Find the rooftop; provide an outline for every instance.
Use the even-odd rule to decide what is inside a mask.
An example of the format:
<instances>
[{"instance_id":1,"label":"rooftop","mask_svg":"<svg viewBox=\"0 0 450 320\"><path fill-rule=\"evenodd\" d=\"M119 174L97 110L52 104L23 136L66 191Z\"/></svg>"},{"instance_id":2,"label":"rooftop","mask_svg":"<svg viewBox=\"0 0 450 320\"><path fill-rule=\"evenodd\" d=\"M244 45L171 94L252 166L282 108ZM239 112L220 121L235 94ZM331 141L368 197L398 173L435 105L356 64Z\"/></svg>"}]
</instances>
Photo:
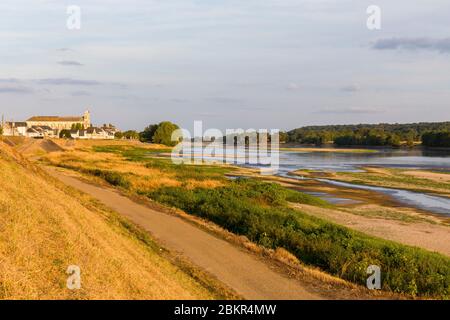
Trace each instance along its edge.
<instances>
[{"instance_id":1,"label":"rooftop","mask_svg":"<svg viewBox=\"0 0 450 320\"><path fill-rule=\"evenodd\" d=\"M81 122L83 121L83 117L75 117L77 116L72 117L68 117L50 116L34 116L30 118L26 121L35 121L54 122L66 121L71 122Z\"/></svg>"},{"instance_id":2,"label":"rooftop","mask_svg":"<svg viewBox=\"0 0 450 320\"><path fill-rule=\"evenodd\" d=\"M26 122L5 122L5 125L9 127L27 127L27 126Z\"/></svg>"}]
</instances>

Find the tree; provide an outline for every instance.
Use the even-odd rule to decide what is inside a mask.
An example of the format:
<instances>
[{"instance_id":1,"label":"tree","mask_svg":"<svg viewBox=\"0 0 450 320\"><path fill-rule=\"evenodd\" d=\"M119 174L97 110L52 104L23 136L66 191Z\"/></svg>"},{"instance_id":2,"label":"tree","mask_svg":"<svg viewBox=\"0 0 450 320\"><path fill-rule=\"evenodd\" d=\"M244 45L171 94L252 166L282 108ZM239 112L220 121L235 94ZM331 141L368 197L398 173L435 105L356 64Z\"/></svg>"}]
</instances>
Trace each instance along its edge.
<instances>
[{"instance_id":1,"label":"tree","mask_svg":"<svg viewBox=\"0 0 450 320\"><path fill-rule=\"evenodd\" d=\"M114 134L115 138L116 139L123 139L124 136L122 132L117 132Z\"/></svg>"},{"instance_id":2,"label":"tree","mask_svg":"<svg viewBox=\"0 0 450 320\"><path fill-rule=\"evenodd\" d=\"M399 136L395 134L390 134L392 135L389 135L386 141L387 144L393 147L400 147L401 145L401 140Z\"/></svg>"},{"instance_id":3,"label":"tree","mask_svg":"<svg viewBox=\"0 0 450 320\"><path fill-rule=\"evenodd\" d=\"M138 132L134 130L129 130L124 132L123 133L123 137L126 139L131 140L135 140L139 139L139 135L140 136Z\"/></svg>"},{"instance_id":4,"label":"tree","mask_svg":"<svg viewBox=\"0 0 450 320\"><path fill-rule=\"evenodd\" d=\"M80 123L75 123L77 124L72 124L71 129L74 130L84 130L84 125Z\"/></svg>"},{"instance_id":5,"label":"tree","mask_svg":"<svg viewBox=\"0 0 450 320\"><path fill-rule=\"evenodd\" d=\"M279 137L280 143L284 143L288 142L289 137L287 133L282 131L279 132Z\"/></svg>"},{"instance_id":6,"label":"tree","mask_svg":"<svg viewBox=\"0 0 450 320\"><path fill-rule=\"evenodd\" d=\"M410 148L413 148L414 146L414 139L411 137L407 137L406 145Z\"/></svg>"},{"instance_id":7,"label":"tree","mask_svg":"<svg viewBox=\"0 0 450 320\"><path fill-rule=\"evenodd\" d=\"M155 133L158 128L158 124L151 124L145 128L143 132L140 133L140 140L143 142L152 142Z\"/></svg>"},{"instance_id":8,"label":"tree","mask_svg":"<svg viewBox=\"0 0 450 320\"><path fill-rule=\"evenodd\" d=\"M162 144L168 146L174 146L179 142L177 141L172 141L172 133L179 128L177 125L167 121L160 123L153 136L153 142L155 143Z\"/></svg>"},{"instance_id":9,"label":"tree","mask_svg":"<svg viewBox=\"0 0 450 320\"><path fill-rule=\"evenodd\" d=\"M424 146L431 147L450 147L450 131L434 131L432 132L427 132L423 134L422 139L422 143Z\"/></svg>"},{"instance_id":10,"label":"tree","mask_svg":"<svg viewBox=\"0 0 450 320\"><path fill-rule=\"evenodd\" d=\"M63 129L65 130L61 130L60 134L59 132L59 137L62 138L70 139L72 138L71 134L69 130Z\"/></svg>"},{"instance_id":11,"label":"tree","mask_svg":"<svg viewBox=\"0 0 450 320\"><path fill-rule=\"evenodd\" d=\"M419 140L422 136L428 132L450 132L450 121L447 122L428 123L392 124L381 123L377 124L336 125L316 126L311 126L299 128L287 132L290 142L304 143L309 144L315 144L334 141L338 145L365 145L384 146L393 144L398 146L397 137L402 141L406 141L408 146L412 146L414 142ZM436 135L428 135L427 139L443 139ZM394 134L396 137L389 136ZM438 142L430 142L434 144Z\"/></svg>"}]
</instances>

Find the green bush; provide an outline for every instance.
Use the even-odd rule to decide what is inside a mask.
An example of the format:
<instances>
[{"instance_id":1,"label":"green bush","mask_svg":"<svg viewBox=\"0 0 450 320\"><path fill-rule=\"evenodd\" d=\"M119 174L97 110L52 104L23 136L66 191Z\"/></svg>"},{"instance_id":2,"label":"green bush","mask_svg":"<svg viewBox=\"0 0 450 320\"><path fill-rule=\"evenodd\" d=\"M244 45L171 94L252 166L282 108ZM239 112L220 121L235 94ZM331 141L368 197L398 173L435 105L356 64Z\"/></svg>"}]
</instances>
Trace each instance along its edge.
<instances>
[{"instance_id":1,"label":"green bush","mask_svg":"<svg viewBox=\"0 0 450 320\"><path fill-rule=\"evenodd\" d=\"M130 186L130 182L125 177L123 174L113 171L104 170L96 169L85 169L86 173L99 177L103 179L109 183L114 186L117 186L125 188L129 188Z\"/></svg>"},{"instance_id":2,"label":"green bush","mask_svg":"<svg viewBox=\"0 0 450 320\"><path fill-rule=\"evenodd\" d=\"M173 146L177 145L179 141L172 141L172 135L175 130L180 129L177 125L172 123L168 121L164 121L159 124L154 133L152 139L154 143L162 144L168 146Z\"/></svg>"},{"instance_id":3,"label":"green bush","mask_svg":"<svg viewBox=\"0 0 450 320\"><path fill-rule=\"evenodd\" d=\"M219 180L225 180L224 174L230 171L232 171L235 169L213 166L203 165L199 166L195 165L177 164L172 163L170 159L147 159L145 167L150 168L155 168L162 171L174 174L178 180L183 181L190 179L203 181L204 180L212 179Z\"/></svg>"},{"instance_id":4,"label":"green bush","mask_svg":"<svg viewBox=\"0 0 450 320\"><path fill-rule=\"evenodd\" d=\"M250 240L269 248L282 247L296 255L303 262L320 268L332 274L356 283L365 285L367 277L366 270L369 265L378 265L382 268L383 289L406 294L448 298L450 283L450 259L444 256L419 249L372 237L286 207L286 202L290 201L318 205L326 205L323 201L273 184L263 183L247 179L234 181L226 186L213 189L198 188L191 190L181 187L165 187L149 193L148 196L158 201L210 220L234 233L247 236Z\"/></svg>"},{"instance_id":5,"label":"green bush","mask_svg":"<svg viewBox=\"0 0 450 320\"><path fill-rule=\"evenodd\" d=\"M70 131L71 130L64 130L66 129L62 130L61 131L59 134L60 139L61 138L68 139L72 139L72 137Z\"/></svg>"}]
</instances>

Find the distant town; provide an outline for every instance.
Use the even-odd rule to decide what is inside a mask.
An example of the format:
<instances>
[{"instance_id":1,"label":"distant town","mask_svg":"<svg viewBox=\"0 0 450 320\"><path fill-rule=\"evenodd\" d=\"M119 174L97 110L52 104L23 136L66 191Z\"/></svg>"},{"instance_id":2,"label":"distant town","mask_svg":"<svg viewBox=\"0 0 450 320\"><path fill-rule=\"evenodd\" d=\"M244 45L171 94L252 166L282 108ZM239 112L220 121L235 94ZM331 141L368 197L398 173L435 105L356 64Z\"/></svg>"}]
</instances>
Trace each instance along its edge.
<instances>
[{"instance_id":1,"label":"distant town","mask_svg":"<svg viewBox=\"0 0 450 320\"><path fill-rule=\"evenodd\" d=\"M19 136L33 138L62 138L85 139L114 139L117 132L119 132L113 124L105 124L101 127L92 126L90 112L86 110L82 116L34 116L23 122L5 121L2 119L1 127L3 131L3 136Z\"/></svg>"}]
</instances>

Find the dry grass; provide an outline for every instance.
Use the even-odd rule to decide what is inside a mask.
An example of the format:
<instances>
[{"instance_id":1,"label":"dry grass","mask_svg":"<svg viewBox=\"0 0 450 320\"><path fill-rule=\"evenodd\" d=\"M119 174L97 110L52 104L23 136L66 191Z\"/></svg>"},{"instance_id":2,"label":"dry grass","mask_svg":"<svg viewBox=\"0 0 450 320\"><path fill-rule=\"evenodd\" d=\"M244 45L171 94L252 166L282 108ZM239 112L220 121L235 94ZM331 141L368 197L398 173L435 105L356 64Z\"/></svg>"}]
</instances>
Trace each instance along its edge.
<instances>
[{"instance_id":1,"label":"dry grass","mask_svg":"<svg viewBox=\"0 0 450 320\"><path fill-rule=\"evenodd\" d=\"M91 148L94 146L124 146L144 148L152 150L157 149L168 149L165 146L156 144L149 144L143 143L137 140L73 140L57 139L53 139L52 141L65 149L74 150L89 148Z\"/></svg>"},{"instance_id":2,"label":"dry grass","mask_svg":"<svg viewBox=\"0 0 450 320\"><path fill-rule=\"evenodd\" d=\"M135 161L128 161L122 156L118 154L102 152L93 152L92 147L119 145L126 148L132 148L136 143L141 148L143 144L131 141L71 141L77 145L65 151L49 153L42 157L46 162L54 166L59 166L63 165L68 168L93 170L97 169L114 171L125 174L132 175L131 184L131 190L137 192L150 192L163 186L168 187L177 187L182 185L188 189L194 189L199 187L206 188L215 188L223 185L223 183L214 179L197 180L193 179L188 179L184 181L178 180L174 172L169 172L152 167L144 166L141 162ZM162 146L154 145L144 145L148 149L158 149Z\"/></svg>"},{"instance_id":3,"label":"dry grass","mask_svg":"<svg viewBox=\"0 0 450 320\"><path fill-rule=\"evenodd\" d=\"M35 169L19 156L0 144L0 243L0 298L7 299L207 299L215 297L211 290L200 284L186 272L166 259L156 244L142 241L132 232L133 228L121 218L108 211L95 208L79 195L70 195L63 186L58 186L50 179L43 177L39 170ZM82 285L81 290L67 290L66 285L67 276L66 271L69 265L77 265L81 267Z\"/></svg>"},{"instance_id":4,"label":"dry grass","mask_svg":"<svg viewBox=\"0 0 450 320\"><path fill-rule=\"evenodd\" d=\"M92 152L91 147L99 145L97 141L88 148L83 147L62 153L54 153L47 156L47 160L54 165L63 164L73 165L76 169L83 168L111 170L125 174L131 184L130 188L127 187L127 194L136 196L163 186L180 186L191 189L201 186L207 188L212 188L222 185L220 180L196 180L183 177L182 182L172 171L160 170L160 166L146 166L140 161L130 161L125 158L114 153L103 152L99 153ZM334 297L341 296L343 291L353 298L373 297L372 293L368 293L364 288L353 285L346 281L331 276L317 269L303 266L293 255L283 249L271 250L264 249L240 237L233 235L210 223L203 221L200 226L219 235L228 240L241 245L250 251L263 257L264 261L273 262L283 270L287 268L287 272L294 277L310 283L311 286L327 292L326 296ZM198 220L188 215L178 212L184 218L198 224Z\"/></svg>"}]
</instances>

